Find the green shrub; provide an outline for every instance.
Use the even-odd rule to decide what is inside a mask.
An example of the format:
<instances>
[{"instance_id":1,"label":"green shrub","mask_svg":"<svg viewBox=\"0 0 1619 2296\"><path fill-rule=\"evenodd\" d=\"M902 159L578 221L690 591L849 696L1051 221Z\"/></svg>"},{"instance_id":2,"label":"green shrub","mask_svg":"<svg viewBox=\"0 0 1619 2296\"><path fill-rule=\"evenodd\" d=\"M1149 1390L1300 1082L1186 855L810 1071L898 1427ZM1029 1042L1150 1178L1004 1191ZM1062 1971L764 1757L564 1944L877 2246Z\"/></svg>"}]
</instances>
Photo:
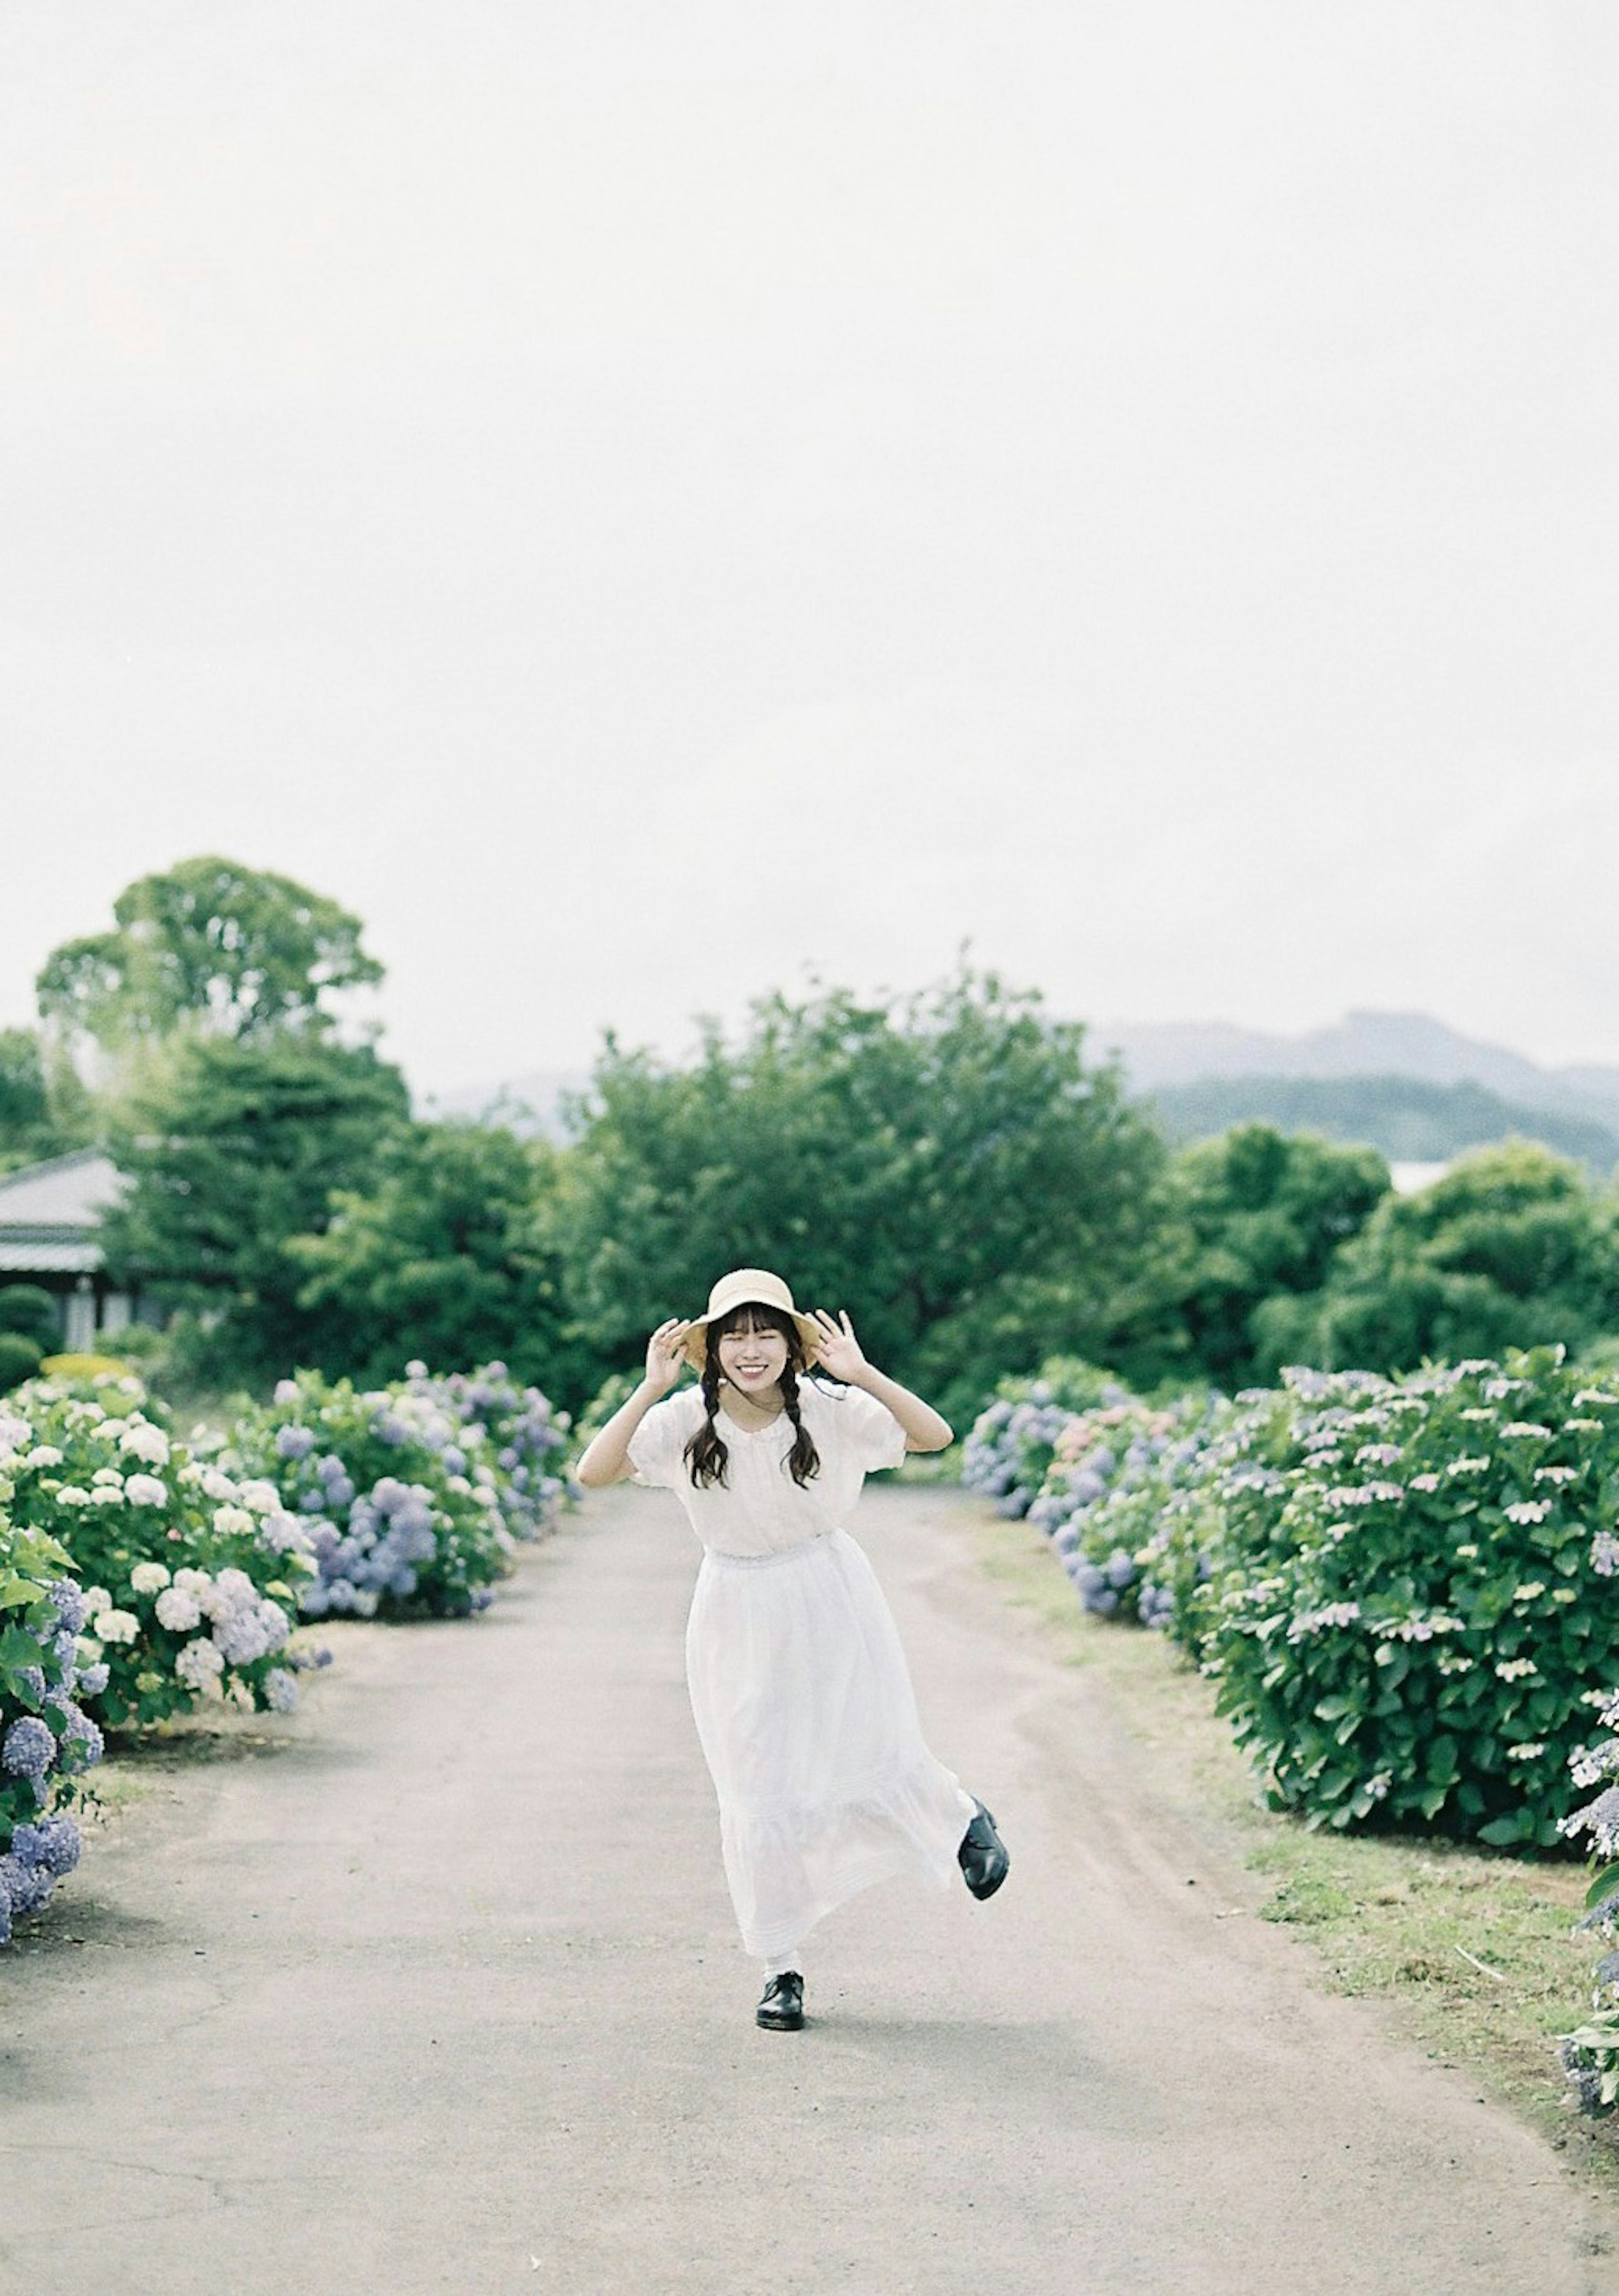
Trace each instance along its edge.
<instances>
[{"instance_id":1,"label":"green shrub","mask_svg":"<svg viewBox=\"0 0 1619 2296\"><path fill-rule=\"evenodd\" d=\"M1566 1364L1558 1348L1385 1381L1367 1374L1289 1373L1279 1394L1255 1398L1209 1457L1212 1576L1192 1606L1187 1631L1219 1685L1219 1702L1265 1770L1276 1802L1338 1828L1370 1820L1421 1824L1500 1846L1553 1848L1570 1802L1566 1763L1590 1727L1590 1706L1618 1669L1619 1386Z\"/></svg>"},{"instance_id":2,"label":"green shrub","mask_svg":"<svg viewBox=\"0 0 1619 2296\"><path fill-rule=\"evenodd\" d=\"M0 1393L10 1390L33 1375L39 1366L42 1352L38 1341L23 1333L0 1329Z\"/></svg>"},{"instance_id":3,"label":"green shrub","mask_svg":"<svg viewBox=\"0 0 1619 2296\"><path fill-rule=\"evenodd\" d=\"M39 1286L29 1284L0 1284L0 1332L23 1335L37 1341L40 1355L58 1339L60 1327L56 1305L50 1293Z\"/></svg>"}]
</instances>

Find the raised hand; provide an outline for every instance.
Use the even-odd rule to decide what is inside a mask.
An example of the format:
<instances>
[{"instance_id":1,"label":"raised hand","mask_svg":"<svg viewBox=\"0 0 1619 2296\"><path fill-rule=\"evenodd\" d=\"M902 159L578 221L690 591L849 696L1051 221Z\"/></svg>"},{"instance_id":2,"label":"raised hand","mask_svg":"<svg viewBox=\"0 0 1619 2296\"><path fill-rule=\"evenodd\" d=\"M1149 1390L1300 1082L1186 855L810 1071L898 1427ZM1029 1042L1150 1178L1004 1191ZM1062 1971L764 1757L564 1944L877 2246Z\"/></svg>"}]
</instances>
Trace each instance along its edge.
<instances>
[{"instance_id":1,"label":"raised hand","mask_svg":"<svg viewBox=\"0 0 1619 2296\"><path fill-rule=\"evenodd\" d=\"M818 1335L818 1364L837 1379L850 1384L857 1382L860 1372L868 1365L855 1334L847 1311L841 1311L837 1322L823 1308L812 1311Z\"/></svg>"},{"instance_id":2,"label":"raised hand","mask_svg":"<svg viewBox=\"0 0 1619 2296\"><path fill-rule=\"evenodd\" d=\"M693 1326L691 1321L671 1318L661 1324L649 1340L645 1358L645 1383L660 1396L668 1392L677 1383L684 1360L686 1338Z\"/></svg>"}]
</instances>

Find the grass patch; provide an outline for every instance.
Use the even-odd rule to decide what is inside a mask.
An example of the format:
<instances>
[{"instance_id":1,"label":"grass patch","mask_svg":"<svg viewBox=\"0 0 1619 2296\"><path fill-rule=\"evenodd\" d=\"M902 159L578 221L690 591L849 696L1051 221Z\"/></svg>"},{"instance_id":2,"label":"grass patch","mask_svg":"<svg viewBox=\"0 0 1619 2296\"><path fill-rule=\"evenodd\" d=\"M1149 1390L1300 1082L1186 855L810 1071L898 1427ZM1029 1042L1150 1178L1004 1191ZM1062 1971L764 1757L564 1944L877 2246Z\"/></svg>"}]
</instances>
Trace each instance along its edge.
<instances>
[{"instance_id":1,"label":"grass patch","mask_svg":"<svg viewBox=\"0 0 1619 2296\"><path fill-rule=\"evenodd\" d=\"M1309 1832L1301 1822L1271 1810L1225 1721L1214 1712L1212 1687L1163 1636L1100 1620L1083 1611L1043 1534L979 1508L981 1561L990 1578L1051 1637L1057 1655L1105 1680L1140 1764L1144 1784L1171 1824L1244 1874L1248 1911L1289 1929L1311 1948L1332 1989L1385 2001L1399 2030L1440 2062L1475 2071L1482 2088L1534 2124L1560 2148L1585 2148L1607 2193L1619 2189L1619 2127L1572 2117L1552 2042L1585 2013L1598 1944L1570 1934L1586 1888L1582 1865L1514 1859L1476 1845L1403 1837Z\"/></svg>"}]
</instances>

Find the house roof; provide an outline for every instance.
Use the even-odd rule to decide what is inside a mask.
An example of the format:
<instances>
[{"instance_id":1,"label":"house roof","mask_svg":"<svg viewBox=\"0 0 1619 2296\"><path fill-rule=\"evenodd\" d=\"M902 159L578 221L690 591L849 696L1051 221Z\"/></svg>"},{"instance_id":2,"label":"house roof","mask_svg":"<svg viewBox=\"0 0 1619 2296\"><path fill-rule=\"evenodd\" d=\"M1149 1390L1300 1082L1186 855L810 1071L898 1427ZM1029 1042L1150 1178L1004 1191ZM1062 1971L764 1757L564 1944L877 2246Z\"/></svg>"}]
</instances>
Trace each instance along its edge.
<instances>
[{"instance_id":1,"label":"house roof","mask_svg":"<svg viewBox=\"0 0 1619 2296\"><path fill-rule=\"evenodd\" d=\"M45 1272L85 1273L99 1268L102 1256L94 1234L101 1214L117 1200L125 1182L110 1158L87 1148L0 1177L0 1273Z\"/></svg>"}]
</instances>

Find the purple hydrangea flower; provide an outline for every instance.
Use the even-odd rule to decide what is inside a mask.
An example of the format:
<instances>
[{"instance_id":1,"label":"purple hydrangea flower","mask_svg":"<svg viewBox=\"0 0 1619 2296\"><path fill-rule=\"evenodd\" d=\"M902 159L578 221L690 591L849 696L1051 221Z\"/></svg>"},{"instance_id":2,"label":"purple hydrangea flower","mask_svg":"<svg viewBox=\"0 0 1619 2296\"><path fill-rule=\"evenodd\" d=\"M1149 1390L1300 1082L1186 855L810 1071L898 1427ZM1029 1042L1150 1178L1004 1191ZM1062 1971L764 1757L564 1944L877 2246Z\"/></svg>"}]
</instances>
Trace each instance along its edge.
<instances>
[{"instance_id":1,"label":"purple hydrangea flower","mask_svg":"<svg viewBox=\"0 0 1619 2296\"><path fill-rule=\"evenodd\" d=\"M300 1424L290 1423L278 1429L275 1440L275 1447L278 1456L284 1461L297 1461L306 1457L314 1447L316 1439L313 1431Z\"/></svg>"},{"instance_id":2,"label":"purple hydrangea flower","mask_svg":"<svg viewBox=\"0 0 1619 2296\"><path fill-rule=\"evenodd\" d=\"M103 1734L97 1725L71 1702L62 1701L68 1718L68 1728L62 1739L61 1767L70 1775L86 1769L101 1760L104 1751Z\"/></svg>"},{"instance_id":3,"label":"purple hydrangea flower","mask_svg":"<svg viewBox=\"0 0 1619 2296\"><path fill-rule=\"evenodd\" d=\"M41 1867L55 1879L66 1875L78 1865L81 1847L78 1826L66 1814L58 1814L35 1823L21 1823L13 1829L11 1851L24 1866Z\"/></svg>"},{"instance_id":4,"label":"purple hydrangea flower","mask_svg":"<svg viewBox=\"0 0 1619 2296\"><path fill-rule=\"evenodd\" d=\"M53 1583L48 1589L49 1597L56 1609L62 1629L71 1636L82 1631L86 1615L86 1606L80 1588L70 1580L63 1579Z\"/></svg>"},{"instance_id":5,"label":"purple hydrangea flower","mask_svg":"<svg viewBox=\"0 0 1619 2296\"><path fill-rule=\"evenodd\" d=\"M22 1716L12 1723L0 1743L0 1765L17 1776L41 1777L57 1755L57 1741L48 1726L37 1716Z\"/></svg>"}]
</instances>

